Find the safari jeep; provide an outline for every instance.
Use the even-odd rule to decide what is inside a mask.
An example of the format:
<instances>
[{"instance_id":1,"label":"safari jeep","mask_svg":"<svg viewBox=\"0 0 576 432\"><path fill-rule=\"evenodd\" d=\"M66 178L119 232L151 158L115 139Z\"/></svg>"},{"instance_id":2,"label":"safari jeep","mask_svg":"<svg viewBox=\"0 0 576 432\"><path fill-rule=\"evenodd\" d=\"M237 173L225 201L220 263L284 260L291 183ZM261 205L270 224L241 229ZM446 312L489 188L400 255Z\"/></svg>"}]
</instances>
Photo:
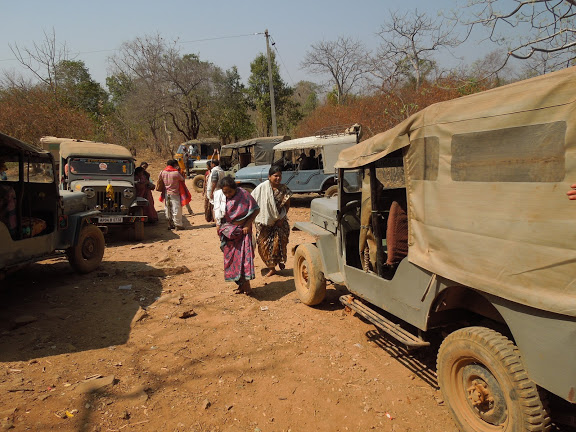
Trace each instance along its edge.
<instances>
[{"instance_id":1,"label":"safari jeep","mask_svg":"<svg viewBox=\"0 0 576 432\"><path fill-rule=\"evenodd\" d=\"M219 138L200 138L198 139L190 140L180 145L175 153L174 157L178 162L182 173L186 175L187 178L193 178L198 175L204 174L207 168L207 161L212 158L215 149L220 149L221 142Z\"/></svg>"},{"instance_id":2,"label":"safari jeep","mask_svg":"<svg viewBox=\"0 0 576 432\"><path fill-rule=\"evenodd\" d=\"M274 146L274 164L282 166L282 182L288 186L294 193L320 193L330 197L337 192L334 164L340 151L358 143L361 130L359 124L345 130L343 126L329 131L320 131L318 135L284 141ZM268 174L271 164L266 165L250 166L241 169L236 173L235 180L237 184L250 191L260 184L268 179Z\"/></svg>"},{"instance_id":3,"label":"safari jeep","mask_svg":"<svg viewBox=\"0 0 576 432\"><path fill-rule=\"evenodd\" d=\"M221 168L228 174L234 176L241 169L250 166L271 165L274 158L274 146L291 138L288 136L276 136L274 137L259 137L228 144L221 147L219 160Z\"/></svg>"},{"instance_id":4,"label":"safari jeep","mask_svg":"<svg viewBox=\"0 0 576 432\"><path fill-rule=\"evenodd\" d=\"M92 222L100 213L95 210L88 210L85 194L78 192L59 191L55 175L53 157L49 152L43 151L3 134L0 134L0 164L5 167L0 169L4 174L0 179L0 281L7 274L29 264L46 258L60 251L65 252L72 267L79 273L86 273L96 269L100 265L105 249L104 233Z\"/></svg>"},{"instance_id":5,"label":"safari jeep","mask_svg":"<svg viewBox=\"0 0 576 432\"><path fill-rule=\"evenodd\" d=\"M438 385L460 431L551 431L548 397L571 407L573 416L576 400L576 203L568 200L565 193L576 180L576 67L562 71L430 106L389 130L341 152L335 165L340 179L338 199L319 198L311 202L311 222L295 223L296 228L312 234L315 243L297 245L294 260L295 284L302 303L316 305L324 299L327 280L346 285L350 293L339 300L404 345L413 348L428 346L433 335L442 339L437 358Z\"/></svg>"},{"instance_id":6,"label":"safari jeep","mask_svg":"<svg viewBox=\"0 0 576 432\"><path fill-rule=\"evenodd\" d=\"M134 240L139 241L144 238L144 224L147 219L142 209L149 204L145 198L137 197L134 184L134 158L128 149L123 146L89 141L70 140L60 143L60 166L61 188L65 190L84 192L87 198L89 207L102 213L92 219L95 224L116 227L128 227L132 229Z\"/></svg>"}]
</instances>

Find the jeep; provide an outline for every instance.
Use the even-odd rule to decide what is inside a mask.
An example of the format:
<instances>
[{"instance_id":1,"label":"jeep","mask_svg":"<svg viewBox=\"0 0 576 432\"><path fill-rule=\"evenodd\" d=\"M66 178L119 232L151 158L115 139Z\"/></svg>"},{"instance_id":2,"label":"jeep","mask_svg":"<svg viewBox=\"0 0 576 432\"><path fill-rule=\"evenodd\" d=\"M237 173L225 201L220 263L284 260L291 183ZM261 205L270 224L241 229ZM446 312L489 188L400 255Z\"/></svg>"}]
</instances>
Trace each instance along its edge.
<instances>
[{"instance_id":1,"label":"jeep","mask_svg":"<svg viewBox=\"0 0 576 432\"><path fill-rule=\"evenodd\" d=\"M148 218L144 214L143 208L148 205L148 201L144 198L136 196L134 181L134 158L128 149L119 145L88 141L68 140L60 144L60 162L61 189L65 190L82 192L86 195L89 207L99 211L99 215L92 218L95 224L113 227L131 227L134 240L141 241L144 237L144 224Z\"/></svg>"},{"instance_id":2,"label":"jeep","mask_svg":"<svg viewBox=\"0 0 576 432\"><path fill-rule=\"evenodd\" d=\"M0 133L0 162L2 174L0 181L0 278L31 263L41 260L62 252L66 254L72 267L79 273L87 273L96 269L101 263L105 248L104 234L93 222L101 213L96 210L89 210L85 194L81 192L59 191L52 154Z\"/></svg>"},{"instance_id":3,"label":"jeep","mask_svg":"<svg viewBox=\"0 0 576 432\"><path fill-rule=\"evenodd\" d=\"M367 319L391 337L410 348L425 347L438 338L437 371L439 387L460 431L548 431L552 427L547 396L553 394L571 404L576 404L576 269L575 204L564 195L576 178L576 100L570 90L576 88L576 68L572 68L428 107L393 128L342 151L335 165L340 179L337 199L318 198L311 203L310 222L295 223L295 227L312 235L315 242L298 245L294 252L295 285L301 301L308 305L320 304L326 294L326 281L345 285L350 293L339 297L344 306Z\"/></svg>"},{"instance_id":4,"label":"jeep","mask_svg":"<svg viewBox=\"0 0 576 432\"><path fill-rule=\"evenodd\" d=\"M282 180L294 193L320 193L326 196L333 196L337 191L334 164L340 151L357 143L361 132L360 125L355 125L347 130L343 127L332 128L328 131L320 131L314 136L288 140L274 146L273 164L282 166ZM257 186L268 179L268 174L271 164L266 165L248 166L237 171L235 178L237 184L250 192Z\"/></svg>"}]
</instances>

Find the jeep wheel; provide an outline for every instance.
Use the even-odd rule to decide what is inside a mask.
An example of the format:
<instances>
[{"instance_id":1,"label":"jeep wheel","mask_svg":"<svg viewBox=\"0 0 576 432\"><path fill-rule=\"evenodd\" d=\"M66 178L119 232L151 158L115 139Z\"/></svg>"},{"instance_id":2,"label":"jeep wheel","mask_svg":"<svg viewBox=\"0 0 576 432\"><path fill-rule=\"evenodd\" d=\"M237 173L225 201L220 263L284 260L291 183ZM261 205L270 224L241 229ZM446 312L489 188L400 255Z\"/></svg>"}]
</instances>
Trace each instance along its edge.
<instances>
[{"instance_id":1,"label":"jeep wheel","mask_svg":"<svg viewBox=\"0 0 576 432\"><path fill-rule=\"evenodd\" d=\"M133 233L133 237L135 241L142 241L144 238L144 226L145 226L143 221L138 220L134 222ZM143 214L143 209L141 208L137 208L135 212L135 216L142 216Z\"/></svg>"},{"instance_id":2,"label":"jeep wheel","mask_svg":"<svg viewBox=\"0 0 576 432\"><path fill-rule=\"evenodd\" d=\"M82 227L76 246L72 246L66 250L67 257L73 269L79 273L88 273L96 269L100 264L104 255L105 245L104 236L99 228L94 225L89 224Z\"/></svg>"},{"instance_id":3,"label":"jeep wheel","mask_svg":"<svg viewBox=\"0 0 576 432\"><path fill-rule=\"evenodd\" d=\"M324 196L328 198L339 195L338 194L338 187L337 185L333 185L333 186L328 187L324 193Z\"/></svg>"},{"instance_id":4,"label":"jeep wheel","mask_svg":"<svg viewBox=\"0 0 576 432\"><path fill-rule=\"evenodd\" d=\"M296 290L302 303L311 306L321 303L325 297L326 291L326 282L322 267L321 259L319 251L316 246L309 244L304 244L299 246L296 250L294 258L294 277Z\"/></svg>"},{"instance_id":5,"label":"jeep wheel","mask_svg":"<svg viewBox=\"0 0 576 432\"><path fill-rule=\"evenodd\" d=\"M204 188L205 176L203 175L197 175L193 178L192 182L192 186L195 191L199 193L202 193Z\"/></svg>"},{"instance_id":6,"label":"jeep wheel","mask_svg":"<svg viewBox=\"0 0 576 432\"><path fill-rule=\"evenodd\" d=\"M456 423L462 432L483 432L550 431L550 418L536 385L529 379L517 348L508 338L493 330L482 327L470 327L458 330L449 335L441 345L438 355L437 373L440 389Z\"/></svg>"}]
</instances>

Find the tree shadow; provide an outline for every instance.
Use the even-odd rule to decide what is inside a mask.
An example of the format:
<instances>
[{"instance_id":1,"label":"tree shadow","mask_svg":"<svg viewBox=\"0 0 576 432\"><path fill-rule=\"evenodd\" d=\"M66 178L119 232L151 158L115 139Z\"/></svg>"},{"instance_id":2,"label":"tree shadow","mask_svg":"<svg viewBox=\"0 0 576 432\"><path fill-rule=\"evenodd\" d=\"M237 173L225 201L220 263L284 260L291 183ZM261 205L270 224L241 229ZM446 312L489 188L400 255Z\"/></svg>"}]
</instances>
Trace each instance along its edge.
<instances>
[{"instance_id":1,"label":"tree shadow","mask_svg":"<svg viewBox=\"0 0 576 432\"><path fill-rule=\"evenodd\" d=\"M157 276L145 276L147 271L159 271L144 263L125 261L119 269L116 262L103 262L99 269L89 274L79 275L72 271L65 258L61 257L30 265L26 270L14 273L3 281L4 289L0 291L0 361L20 361L66 353L97 349L127 343L130 334L132 321L140 308L145 308L154 302L162 292L161 279Z\"/></svg>"}]
</instances>

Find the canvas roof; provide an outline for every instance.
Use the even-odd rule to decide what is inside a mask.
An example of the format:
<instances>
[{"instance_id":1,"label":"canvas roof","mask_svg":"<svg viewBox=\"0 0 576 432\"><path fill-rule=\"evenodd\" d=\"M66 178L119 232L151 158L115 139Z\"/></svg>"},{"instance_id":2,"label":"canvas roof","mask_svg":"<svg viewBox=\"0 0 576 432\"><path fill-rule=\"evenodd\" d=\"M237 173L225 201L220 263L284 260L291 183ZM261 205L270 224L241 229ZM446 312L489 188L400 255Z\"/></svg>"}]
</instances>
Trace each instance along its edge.
<instances>
[{"instance_id":1,"label":"canvas roof","mask_svg":"<svg viewBox=\"0 0 576 432\"><path fill-rule=\"evenodd\" d=\"M63 141L60 146L60 154L62 158L67 158L72 156L91 157L97 158L102 157L122 158L129 159L134 159L130 151L126 148L122 146L114 144L96 142L86 141L81 142L73 141Z\"/></svg>"},{"instance_id":2,"label":"canvas roof","mask_svg":"<svg viewBox=\"0 0 576 432\"><path fill-rule=\"evenodd\" d=\"M253 138L233 143L222 146L222 148L239 148L246 147L258 144L278 144L291 138L287 136L274 136L272 137L261 137Z\"/></svg>"},{"instance_id":3,"label":"canvas roof","mask_svg":"<svg viewBox=\"0 0 576 432\"><path fill-rule=\"evenodd\" d=\"M576 316L576 233L574 229L575 203L567 199L566 192L576 180L576 66L560 71L475 94L432 105L413 115L393 128L340 152L335 166L341 168L357 168L376 161L398 149L403 149L409 224L409 261L442 277L513 302L564 315Z\"/></svg>"},{"instance_id":4,"label":"canvas roof","mask_svg":"<svg viewBox=\"0 0 576 432\"><path fill-rule=\"evenodd\" d=\"M351 139L355 138L355 134L342 134L342 135L322 137L312 136L294 139L283 142L275 146L274 150L288 151L289 150L302 150L312 148L317 148L334 145L340 145L345 143L349 143Z\"/></svg>"}]
</instances>

